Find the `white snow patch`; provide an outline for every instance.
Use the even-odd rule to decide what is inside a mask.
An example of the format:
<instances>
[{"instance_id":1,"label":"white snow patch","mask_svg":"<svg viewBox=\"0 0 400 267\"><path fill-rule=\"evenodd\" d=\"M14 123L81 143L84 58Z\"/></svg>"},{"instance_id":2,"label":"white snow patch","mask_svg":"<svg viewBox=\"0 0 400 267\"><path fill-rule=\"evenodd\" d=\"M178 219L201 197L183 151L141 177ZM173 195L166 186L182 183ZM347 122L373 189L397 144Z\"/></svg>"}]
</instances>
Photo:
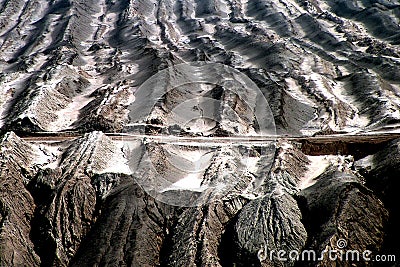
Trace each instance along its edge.
<instances>
[{"instance_id":1,"label":"white snow patch","mask_svg":"<svg viewBox=\"0 0 400 267\"><path fill-rule=\"evenodd\" d=\"M28 72L33 72L39 70L46 62L48 58L49 57L41 53L40 53L34 57L35 64L28 68L27 71Z\"/></svg>"},{"instance_id":2,"label":"white snow patch","mask_svg":"<svg viewBox=\"0 0 400 267\"><path fill-rule=\"evenodd\" d=\"M327 3L327 1L318 1L318 3L316 5L323 11L330 11L331 8L330 7Z\"/></svg>"},{"instance_id":3,"label":"white snow patch","mask_svg":"<svg viewBox=\"0 0 400 267\"><path fill-rule=\"evenodd\" d=\"M370 47L366 46L362 46L364 47L360 46L357 46L356 51L364 53L366 53L366 50Z\"/></svg>"},{"instance_id":4,"label":"white snow patch","mask_svg":"<svg viewBox=\"0 0 400 267\"><path fill-rule=\"evenodd\" d=\"M190 150L184 149L187 147L187 143L182 146L178 145L168 146L168 151L172 154L168 158L169 162L174 166L185 172L190 173L197 173L204 172L208 166L214 154L212 148L202 147L198 147L198 149Z\"/></svg>"},{"instance_id":5,"label":"white snow patch","mask_svg":"<svg viewBox=\"0 0 400 267\"><path fill-rule=\"evenodd\" d=\"M48 145L39 144L37 145L32 145L32 147L36 156L33 161L34 164L40 165L44 168L46 168L55 169L58 165L61 152L58 148L59 147Z\"/></svg>"},{"instance_id":6,"label":"white snow patch","mask_svg":"<svg viewBox=\"0 0 400 267\"><path fill-rule=\"evenodd\" d=\"M215 28L215 25L204 23L203 27L204 31L208 33L210 36L211 34L210 39L214 40L212 39L215 39L211 36L216 32Z\"/></svg>"},{"instance_id":7,"label":"white snow patch","mask_svg":"<svg viewBox=\"0 0 400 267\"><path fill-rule=\"evenodd\" d=\"M168 187L161 191L163 192L171 190L178 190L180 189L193 191L197 191L201 192L206 188L201 186L202 180L202 173L190 173L185 177L174 183L169 187Z\"/></svg>"},{"instance_id":8,"label":"white snow patch","mask_svg":"<svg viewBox=\"0 0 400 267\"><path fill-rule=\"evenodd\" d=\"M302 63L301 62L300 69L304 72L302 73L308 74L313 72L313 66L315 63L314 59L312 54L310 55L304 55Z\"/></svg>"},{"instance_id":9,"label":"white snow patch","mask_svg":"<svg viewBox=\"0 0 400 267\"><path fill-rule=\"evenodd\" d=\"M335 166L339 171L343 171L347 170L349 171L354 162L353 156L326 155L322 156L308 156L310 163L308 166L308 170L303 176L298 186L299 189L302 190L309 187L313 185L317 182L317 177L324 173L328 166Z\"/></svg>"},{"instance_id":10,"label":"white snow patch","mask_svg":"<svg viewBox=\"0 0 400 267\"><path fill-rule=\"evenodd\" d=\"M314 179L318 177L318 176L322 174L330 164L331 160L337 156L307 156L310 161L307 172L304 174L298 186L300 190L302 190L315 184L317 180Z\"/></svg>"},{"instance_id":11,"label":"white snow patch","mask_svg":"<svg viewBox=\"0 0 400 267\"><path fill-rule=\"evenodd\" d=\"M128 161L123 152L123 148L125 144L122 142L114 142L116 145L117 149L112 158L113 159L109 161L108 166L104 169L98 172L98 174L109 173L120 173L129 175L133 173L132 172L128 164Z\"/></svg>"},{"instance_id":12,"label":"white snow patch","mask_svg":"<svg viewBox=\"0 0 400 267\"><path fill-rule=\"evenodd\" d=\"M247 171L251 173L256 173L258 169L258 163L260 158L258 157L247 157L242 159L242 163L246 166L246 171Z\"/></svg>"},{"instance_id":13,"label":"white snow patch","mask_svg":"<svg viewBox=\"0 0 400 267\"><path fill-rule=\"evenodd\" d=\"M227 1L216 1L214 2L215 8L219 14L220 18L225 20L229 19L230 8L229 7L227 3Z\"/></svg>"},{"instance_id":14,"label":"white snow patch","mask_svg":"<svg viewBox=\"0 0 400 267\"><path fill-rule=\"evenodd\" d=\"M313 107L317 107L314 102L305 95L302 91L301 86L297 84L296 80L295 80L292 78L286 78L285 80L288 87L286 91L293 99L298 100L298 101Z\"/></svg>"},{"instance_id":15,"label":"white snow patch","mask_svg":"<svg viewBox=\"0 0 400 267\"><path fill-rule=\"evenodd\" d=\"M337 67L340 72L341 72L342 76L350 75L351 73L350 69L349 71L345 66L338 65Z\"/></svg>"},{"instance_id":16,"label":"white snow patch","mask_svg":"<svg viewBox=\"0 0 400 267\"><path fill-rule=\"evenodd\" d=\"M292 144L288 142L285 142L281 144L278 146L284 150L290 149L294 147L293 146Z\"/></svg>"}]
</instances>

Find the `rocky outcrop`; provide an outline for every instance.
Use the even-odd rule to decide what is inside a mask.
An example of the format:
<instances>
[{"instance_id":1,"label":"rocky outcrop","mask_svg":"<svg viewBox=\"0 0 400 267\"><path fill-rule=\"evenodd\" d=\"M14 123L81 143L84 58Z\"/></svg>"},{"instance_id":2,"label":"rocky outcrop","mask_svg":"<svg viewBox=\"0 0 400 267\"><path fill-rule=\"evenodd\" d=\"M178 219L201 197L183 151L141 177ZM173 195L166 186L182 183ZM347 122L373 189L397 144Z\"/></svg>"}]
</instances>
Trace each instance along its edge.
<instances>
[{"instance_id":1,"label":"rocky outcrop","mask_svg":"<svg viewBox=\"0 0 400 267\"><path fill-rule=\"evenodd\" d=\"M75 254L83 238L91 228L95 220L96 212L96 191L91 182L94 174L102 171L108 168L110 159L116 156L117 149L114 143L101 133L94 133L86 135L69 146L65 149L60 157L60 161L58 165L55 169L45 169L39 173L32 185L36 192L36 194L47 193L47 196L39 196L43 200L39 204L35 223L37 227L34 231L37 236L39 249L40 254L44 263L53 266L66 266L70 260ZM47 188L47 191L41 192L38 188Z\"/></svg>"},{"instance_id":2,"label":"rocky outcrop","mask_svg":"<svg viewBox=\"0 0 400 267\"><path fill-rule=\"evenodd\" d=\"M29 132L34 131L53 131L68 128L68 122L63 122L60 111L67 109L73 99L80 92L85 90L89 82L83 76L78 74L75 70L67 66L58 66L60 67L46 69L36 77L30 80L29 82L15 100L15 102L11 107L10 112L5 123L5 127L12 130L17 131ZM75 112L73 109L71 112Z\"/></svg>"},{"instance_id":3,"label":"rocky outcrop","mask_svg":"<svg viewBox=\"0 0 400 267\"><path fill-rule=\"evenodd\" d=\"M127 106L133 102L134 98L131 88L126 82L119 82L113 86L108 86L105 88L100 88L91 94L95 99L82 108L80 118L75 123L77 129L81 132L85 132L88 130L102 130L108 132L119 132L123 130L124 126L128 121L128 113Z\"/></svg>"},{"instance_id":4,"label":"rocky outcrop","mask_svg":"<svg viewBox=\"0 0 400 267\"><path fill-rule=\"evenodd\" d=\"M168 256L166 259L166 265L171 266L178 266L182 265L193 266L224 266L223 263L230 261L230 255L224 255L221 251L226 246L230 246L229 241L223 240L224 231L235 215L243 206L246 201L244 198L237 198L231 197L221 201L217 201L202 207L190 208L182 213L176 225L172 231L171 244L168 248Z\"/></svg>"},{"instance_id":5,"label":"rocky outcrop","mask_svg":"<svg viewBox=\"0 0 400 267\"><path fill-rule=\"evenodd\" d=\"M101 213L91 230L81 244L77 253L71 263L71 266L113 265L115 264L129 266L156 266L160 264L160 254L164 241L175 218L176 212L174 208L158 202L148 196L136 183L132 176L111 174L102 174L96 179L106 179L120 180L111 190L107 197L99 202Z\"/></svg>"},{"instance_id":6,"label":"rocky outcrop","mask_svg":"<svg viewBox=\"0 0 400 267\"><path fill-rule=\"evenodd\" d=\"M256 266L292 266L296 260L282 262L277 259L277 252L282 250L287 251L301 251L305 244L307 237L307 233L302 222L302 215L293 194L298 193L298 185L306 169L309 162L306 156L299 151L296 147L288 143L279 143L276 152L275 159L269 172L265 172L267 166L265 158L260 160L260 168L256 176L262 175L266 177L263 187L264 195L256 199L249 201L238 214L233 228L234 234L233 240L235 244L234 250L236 251L234 260L231 262L241 266L251 265Z\"/></svg>"},{"instance_id":7,"label":"rocky outcrop","mask_svg":"<svg viewBox=\"0 0 400 267\"><path fill-rule=\"evenodd\" d=\"M1 156L0 179L0 249L1 253L0 258L0 265L5 266L18 266L22 265L39 266L42 261L36 252L34 244L30 238L32 222L34 216L35 206L34 200L27 189L27 185L29 181L34 173L34 164L31 159L35 157L35 152L30 145L24 142L13 133L9 133L1 138L1 147L0 158Z\"/></svg>"},{"instance_id":8,"label":"rocky outcrop","mask_svg":"<svg viewBox=\"0 0 400 267\"><path fill-rule=\"evenodd\" d=\"M389 212L389 219L387 224L383 250L386 254L396 253L399 247L396 240L400 235L397 227L399 220L397 215L399 210L397 203L398 197L396 190L398 183L398 166L400 157L399 150L399 139L391 142L382 147L380 151L372 155L370 155L356 162L356 167L366 178L366 185L373 190L376 195L382 200L386 208Z\"/></svg>"},{"instance_id":9,"label":"rocky outcrop","mask_svg":"<svg viewBox=\"0 0 400 267\"><path fill-rule=\"evenodd\" d=\"M278 251L301 251L305 244L307 237L307 233L302 223L302 215L293 196L283 192L274 192L262 198L252 201L241 210L235 226L236 241L236 245L239 251L236 260L240 266L251 264L256 266L261 263L261 266L292 266L295 261L287 262L283 262L277 257Z\"/></svg>"},{"instance_id":10,"label":"rocky outcrop","mask_svg":"<svg viewBox=\"0 0 400 267\"><path fill-rule=\"evenodd\" d=\"M335 170L333 167L317 178L317 182L299 194L305 220L304 220L309 236L307 244L308 248L316 252L316 257L312 256L304 261L305 265L314 266L316 260L320 266L330 265L333 257L329 253L337 254L337 258L335 262L338 266L351 266L352 262L362 261L365 264L362 253L368 250L375 254L381 250L383 244L384 232L388 218L388 212L381 201L375 196L371 190L362 185L361 179L348 171L343 171ZM350 257L347 251L358 251L359 254ZM342 250L344 253L340 254Z\"/></svg>"}]
</instances>

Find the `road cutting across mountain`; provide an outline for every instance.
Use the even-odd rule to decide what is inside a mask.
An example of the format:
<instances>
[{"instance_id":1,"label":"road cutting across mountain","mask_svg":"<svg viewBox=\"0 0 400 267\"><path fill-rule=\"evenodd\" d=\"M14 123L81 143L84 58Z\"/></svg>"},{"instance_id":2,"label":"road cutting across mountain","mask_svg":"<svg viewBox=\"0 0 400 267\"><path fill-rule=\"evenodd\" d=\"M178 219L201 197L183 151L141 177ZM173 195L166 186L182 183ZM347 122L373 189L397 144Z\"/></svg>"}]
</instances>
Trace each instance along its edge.
<instances>
[{"instance_id":1,"label":"road cutting across mountain","mask_svg":"<svg viewBox=\"0 0 400 267\"><path fill-rule=\"evenodd\" d=\"M252 143L256 144L258 143L282 140L282 141L301 142L307 141L312 142L319 143L339 141L353 143L378 143L400 138L400 133L374 133L352 134L333 134L327 135L305 136L297 135L293 136L287 135L276 135L254 136L230 136L226 137L222 136L214 136L210 137L206 136L183 136L161 135L128 134L122 133L105 133L105 135L116 141L134 141L138 140L157 141L164 143L182 143L186 142L191 143L235 143L239 144ZM29 142L58 142L72 140L85 136L84 134L73 132L65 132L67 133L57 132L53 133L49 132L38 132L37 133L25 134L21 135L22 139Z\"/></svg>"}]
</instances>

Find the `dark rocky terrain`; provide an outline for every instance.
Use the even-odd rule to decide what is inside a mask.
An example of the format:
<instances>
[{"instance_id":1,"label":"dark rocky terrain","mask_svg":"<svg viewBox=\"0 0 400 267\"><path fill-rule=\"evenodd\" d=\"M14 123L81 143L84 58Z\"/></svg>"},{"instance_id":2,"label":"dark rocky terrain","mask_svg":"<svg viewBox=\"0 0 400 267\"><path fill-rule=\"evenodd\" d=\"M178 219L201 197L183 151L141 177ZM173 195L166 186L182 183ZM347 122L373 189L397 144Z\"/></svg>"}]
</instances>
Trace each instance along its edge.
<instances>
[{"instance_id":1,"label":"dark rocky terrain","mask_svg":"<svg viewBox=\"0 0 400 267\"><path fill-rule=\"evenodd\" d=\"M400 139L396 139L400 128L400 2L396 0L159 0L86 0L0 0L0 266L397 266L396 262L358 261L322 258L311 261L279 259L277 252L314 250L319 257L323 251L372 251L372 260L377 255L393 255L400 261L399 201ZM200 66L179 64L202 61Z\"/></svg>"}]
</instances>

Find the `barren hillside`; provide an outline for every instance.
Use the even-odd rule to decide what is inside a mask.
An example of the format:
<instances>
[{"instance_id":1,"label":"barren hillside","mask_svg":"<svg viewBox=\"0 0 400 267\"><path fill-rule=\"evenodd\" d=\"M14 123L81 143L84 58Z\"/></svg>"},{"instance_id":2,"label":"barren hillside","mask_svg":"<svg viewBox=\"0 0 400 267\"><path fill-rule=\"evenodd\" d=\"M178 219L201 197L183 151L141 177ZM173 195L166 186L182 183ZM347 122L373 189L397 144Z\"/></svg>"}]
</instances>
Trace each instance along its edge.
<instances>
[{"instance_id":1,"label":"barren hillside","mask_svg":"<svg viewBox=\"0 0 400 267\"><path fill-rule=\"evenodd\" d=\"M0 266L397 266L394 257L400 258L398 192L400 169L400 70L400 2L395 0L100 0L0 0ZM331 258L326 251L337 254L358 251L361 259ZM307 260L289 256L294 250L301 256L304 251L314 251L318 257ZM362 252L371 251L366 260Z\"/></svg>"}]
</instances>

